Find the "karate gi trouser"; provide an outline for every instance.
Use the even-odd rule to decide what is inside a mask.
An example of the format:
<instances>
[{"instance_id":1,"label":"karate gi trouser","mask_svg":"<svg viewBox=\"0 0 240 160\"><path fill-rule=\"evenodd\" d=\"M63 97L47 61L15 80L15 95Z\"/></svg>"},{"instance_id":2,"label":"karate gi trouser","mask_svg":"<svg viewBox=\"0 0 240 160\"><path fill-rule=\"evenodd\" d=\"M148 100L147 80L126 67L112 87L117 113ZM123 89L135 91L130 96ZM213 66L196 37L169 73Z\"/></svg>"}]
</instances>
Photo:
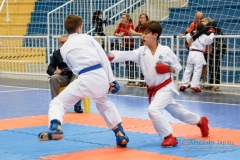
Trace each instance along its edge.
<instances>
[{"instance_id":1,"label":"karate gi trouser","mask_svg":"<svg viewBox=\"0 0 240 160\"><path fill-rule=\"evenodd\" d=\"M172 133L173 130L167 119L165 115L162 114L163 109L164 109L170 113L173 117L183 122L190 124L197 124L200 120L200 116L185 109L182 105L176 102L173 98L174 91L170 90L165 90L163 91L159 90L155 95L148 109L148 113L150 118L152 121L154 127L160 137L165 137Z\"/></svg>"},{"instance_id":2,"label":"karate gi trouser","mask_svg":"<svg viewBox=\"0 0 240 160\"><path fill-rule=\"evenodd\" d=\"M120 123L122 122L122 120L115 106L112 102L107 99L107 91L106 89L102 92L103 91L99 91L103 96L97 97L95 93L98 92L98 91L93 91L96 90L91 82L92 78L88 80L93 87L89 89L84 88L84 83L81 83L81 78L78 78L67 86L60 94L51 101L49 108L48 114L49 120L49 125L51 120L56 119L63 123L63 118L66 111L75 104L78 100L83 98L85 97L89 97L93 99L96 103L96 106L98 110L104 119L109 128L112 129ZM101 84L98 88L100 90L104 88L109 87L109 84L106 82L100 83L103 81L99 80L98 83ZM87 90L88 92L86 96L86 94ZM102 93L106 93L106 94L102 94Z\"/></svg>"},{"instance_id":3,"label":"karate gi trouser","mask_svg":"<svg viewBox=\"0 0 240 160\"><path fill-rule=\"evenodd\" d=\"M187 63L186 69L185 69L182 81L182 85L187 87L190 84L192 88L193 87L199 87L199 84L202 72L203 64L199 63L197 64L193 64ZM191 83L190 82L190 78L192 74L193 72L193 74L192 78Z\"/></svg>"}]
</instances>

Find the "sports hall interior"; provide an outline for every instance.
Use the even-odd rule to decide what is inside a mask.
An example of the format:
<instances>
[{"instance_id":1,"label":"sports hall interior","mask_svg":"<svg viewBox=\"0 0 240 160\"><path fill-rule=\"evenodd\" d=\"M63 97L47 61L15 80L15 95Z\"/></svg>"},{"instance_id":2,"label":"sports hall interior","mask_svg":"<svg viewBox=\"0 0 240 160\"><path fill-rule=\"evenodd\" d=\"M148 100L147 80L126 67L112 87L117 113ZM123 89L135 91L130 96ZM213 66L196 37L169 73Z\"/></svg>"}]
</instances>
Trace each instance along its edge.
<instances>
[{"instance_id":1,"label":"sports hall interior","mask_svg":"<svg viewBox=\"0 0 240 160\"><path fill-rule=\"evenodd\" d=\"M192 159L223 160L228 159L237 160L240 155L240 126L238 122L240 115L240 35L240 2L235 0L217 0L213 1L207 0L166 0L162 1L154 0L103 0L99 1L93 0L10 0L2 0L0 14L0 137L1 141L0 148L0 159L7 160L35 160L39 159L48 160L73 160L78 159L95 160L126 160L136 160L163 159L169 160ZM136 26L138 22L138 15L144 12L149 14L150 19L159 21L162 25L163 31L159 43L170 46L180 59L184 69L188 52L184 45L185 37L178 37L179 33L184 33L186 29L193 20L196 12L200 11L204 13L206 17L210 17L219 24L224 34L224 38L228 46L227 53L222 59L221 70L221 84L213 84L220 87L220 91L207 90L197 93L190 90L174 95L175 100L182 104L189 110L209 118L210 134L207 138L202 138L198 127L186 124L174 118L164 110L163 114L167 117L173 128L173 133L178 139L178 146L171 148L161 148L162 137L158 136L148 116L148 95L145 87L133 86L127 86L128 77L124 74L124 65L113 65L114 74L121 85L120 91L116 94L108 94L108 98L115 104L123 120L123 126L130 140L127 148L117 148L114 134L107 127L95 106L95 102L90 99L90 103L84 106L85 112L80 114L71 109L65 114L63 127L65 138L59 141L40 142L37 135L42 131L48 129L48 109L51 98L48 76L46 71L52 52L59 48L58 39L60 35L66 34L63 23L66 16L70 14L76 14L84 18L84 33L94 36L101 44L104 38L94 35L94 26L91 22L92 11L101 10L112 19L112 23L106 26L105 31L108 36L105 42L106 51L108 40L115 39L113 33L119 22L122 13L130 13ZM183 70L174 80L177 88L181 85ZM139 77L140 72L136 70L135 83L144 82ZM86 112L86 107L90 107L90 112ZM139 37L135 37L136 42L140 41ZM209 84L205 81L204 86Z\"/></svg>"}]
</instances>

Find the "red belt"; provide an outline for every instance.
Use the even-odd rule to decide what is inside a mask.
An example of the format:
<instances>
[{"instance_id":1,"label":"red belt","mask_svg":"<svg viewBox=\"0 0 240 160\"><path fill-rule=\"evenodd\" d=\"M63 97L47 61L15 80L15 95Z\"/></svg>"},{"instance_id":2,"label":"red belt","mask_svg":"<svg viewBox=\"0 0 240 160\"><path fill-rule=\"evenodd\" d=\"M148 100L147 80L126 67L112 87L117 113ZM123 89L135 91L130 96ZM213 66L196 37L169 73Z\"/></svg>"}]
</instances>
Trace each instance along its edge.
<instances>
[{"instance_id":1,"label":"red belt","mask_svg":"<svg viewBox=\"0 0 240 160\"><path fill-rule=\"evenodd\" d=\"M154 96L158 90L159 90L163 87L167 85L171 82L172 82L171 76L170 78L169 78L162 83L158 85L153 87L148 87L147 85L147 90L149 102L149 105L151 103L151 99L153 95Z\"/></svg>"},{"instance_id":2,"label":"red belt","mask_svg":"<svg viewBox=\"0 0 240 160\"><path fill-rule=\"evenodd\" d=\"M191 51L195 51L202 52L203 54L204 51L199 50L195 49L191 49Z\"/></svg>"}]
</instances>

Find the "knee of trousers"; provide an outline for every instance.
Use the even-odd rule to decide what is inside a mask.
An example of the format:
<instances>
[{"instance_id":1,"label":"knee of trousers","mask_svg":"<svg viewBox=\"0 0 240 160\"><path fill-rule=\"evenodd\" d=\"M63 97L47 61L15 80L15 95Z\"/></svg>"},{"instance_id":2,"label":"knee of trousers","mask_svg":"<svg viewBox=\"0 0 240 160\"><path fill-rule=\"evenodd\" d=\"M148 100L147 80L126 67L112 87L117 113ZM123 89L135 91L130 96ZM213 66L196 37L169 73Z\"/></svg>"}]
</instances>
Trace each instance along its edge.
<instances>
[{"instance_id":1,"label":"knee of trousers","mask_svg":"<svg viewBox=\"0 0 240 160\"><path fill-rule=\"evenodd\" d=\"M152 117L158 115L158 116L163 114L162 113L160 110L161 109L157 109L155 108L149 107L148 109L148 113L149 117Z\"/></svg>"},{"instance_id":2,"label":"knee of trousers","mask_svg":"<svg viewBox=\"0 0 240 160\"><path fill-rule=\"evenodd\" d=\"M56 75L52 75L49 81L51 85L52 84L57 82L58 84L60 75L54 74Z\"/></svg>"}]
</instances>

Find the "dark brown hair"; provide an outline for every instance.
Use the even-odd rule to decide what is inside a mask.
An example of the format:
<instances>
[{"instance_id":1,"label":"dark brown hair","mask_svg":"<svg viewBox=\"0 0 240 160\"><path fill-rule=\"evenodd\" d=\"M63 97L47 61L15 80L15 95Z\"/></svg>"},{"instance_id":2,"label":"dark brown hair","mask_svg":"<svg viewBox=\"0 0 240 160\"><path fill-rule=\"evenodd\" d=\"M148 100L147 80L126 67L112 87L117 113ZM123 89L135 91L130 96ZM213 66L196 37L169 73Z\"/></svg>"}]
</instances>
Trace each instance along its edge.
<instances>
[{"instance_id":1,"label":"dark brown hair","mask_svg":"<svg viewBox=\"0 0 240 160\"><path fill-rule=\"evenodd\" d=\"M158 40L162 32L162 26L159 22L155 21L147 21L143 26L142 28L143 32L152 32L152 34L156 33L158 34L157 39Z\"/></svg>"},{"instance_id":2,"label":"dark brown hair","mask_svg":"<svg viewBox=\"0 0 240 160\"><path fill-rule=\"evenodd\" d=\"M199 23L196 27L197 32L204 28L204 25L201 23Z\"/></svg>"},{"instance_id":3,"label":"dark brown hair","mask_svg":"<svg viewBox=\"0 0 240 160\"><path fill-rule=\"evenodd\" d=\"M102 14L103 14L101 10L98 10L93 13L92 21L93 25L95 23L98 16Z\"/></svg>"},{"instance_id":4,"label":"dark brown hair","mask_svg":"<svg viewBox=\"0 0 240 160\"><path fill-rule=\"evenodd\" d=\"M82 18L76 15L70 15L66 18L65 23L65 29L66 29L68 34L71 34L76 32L77 28L82 26L82 20L83 22Z\"/></svg>"}]
</instances>

